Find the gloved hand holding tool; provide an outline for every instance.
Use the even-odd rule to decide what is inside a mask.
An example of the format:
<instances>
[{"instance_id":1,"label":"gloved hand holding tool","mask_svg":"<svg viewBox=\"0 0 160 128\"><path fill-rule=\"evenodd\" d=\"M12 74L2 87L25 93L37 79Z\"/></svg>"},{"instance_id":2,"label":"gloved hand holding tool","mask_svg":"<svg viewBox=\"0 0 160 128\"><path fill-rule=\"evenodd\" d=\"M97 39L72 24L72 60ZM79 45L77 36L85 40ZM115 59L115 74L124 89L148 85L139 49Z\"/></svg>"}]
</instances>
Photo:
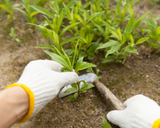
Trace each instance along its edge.
<instances>
[{"instance_id":1,"label":"gloved hand holding tool","mask_svg":"<svg viewBox=\"0 0 160 128\"><path fill-rule=\"evenodd\" d=\"M29 99L29 104L28 102L29 107L28 111L24 117L24 113L25 115L24 109L25 103L23 102L19 102L25 100L27 103L27 99L23 99L22 97L18 97L19 101L14 101L14 97L5 98L9 94L1 95L0 96L1 103L0 106L0 128L6 128L11 126L11 125L16 122L9 121L14 118L10 118L7 116L12 116L17 118L13 120L20 122L19 123L26 121L29 118L34 116L49 102L54 98L57 96L63 86L78 82L78 75L74 72L61 72L62 65L54 61L46 60L38 60L36 61L31 61L25 68L20 78L17 83L15 83L9 86L6 90L2 91L3 92L9 91L13 93L16 89L14 88L18 88L18 89L17 93L19 93L18 91L21 91L23 96L25 97L25 91L28 95ZM12 107L14 106L18 106L18 110L22 110L21 111L17 111ZM6 116L1 114L3 109L3 113L7 113L8 115ZM10 111L13 112L13 115L9 113ZM5 122L9 122L6 126ZM13 96L16 95L16 94L13 94ZM7 100L10 99L12 100Z\"/></svg>"},{"instance_id":2,"label":"gloved hand holding tool","mask_svg":"<svg viewBox=\"0 0 160 128\"><path fill-rule=\"evenodd\" d=\"M136 95L132 97L131 98L124 102L124 104L126 107L126 109L120 111L116 110L112 111L107 114L107 119L114 124L117 125L122 128L160 128L160 106L154 101L150 99L149 98L142 95Z\"/></svg>"}]
</instances>

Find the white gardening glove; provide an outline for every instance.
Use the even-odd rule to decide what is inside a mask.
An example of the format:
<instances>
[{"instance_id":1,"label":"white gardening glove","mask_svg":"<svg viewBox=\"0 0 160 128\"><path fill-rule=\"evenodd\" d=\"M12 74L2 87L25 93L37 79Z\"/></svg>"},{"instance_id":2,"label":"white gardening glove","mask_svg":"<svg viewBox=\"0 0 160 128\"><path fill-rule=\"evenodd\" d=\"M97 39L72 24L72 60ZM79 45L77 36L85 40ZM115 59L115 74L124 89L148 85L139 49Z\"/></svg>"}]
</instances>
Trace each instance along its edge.
<instances>
[{"instance_id":1,"label":"white gardening glove","mask_svg":"<svg viewBox=\"0 0 160 128\"><path fill-rule=\"evenodd\" d=\"M20 121L21 122L23 122L29 118L34 116L50 101L57 96L57 95L62 87L69 84L76 83L78 80L78 75L74 72L60 72L62 67L63 66L54 61L46 60L38 60L34 61L31 61L25 68L18 82L8 87L18 86L22 87L27 93L29 97L30 101L29 111L25 118Z\"/></svg>"},{"instance_id":2,"label":"white gardening glove","mask_svg":"<svg viewBox=\"0 0 160 128\"><path fill-rule=\"evenodd\" d=\"M117 111L117 110L112 111L107 114L107 119L114 124L117 125L122 128L159 128L160 126L160 122L159 117L160 119L160 106L154 101L150 99L149 98L142 95L136 95L127 100L124 104L126 105L126 109L121 111Z\"/></svg>"}]
</instances>

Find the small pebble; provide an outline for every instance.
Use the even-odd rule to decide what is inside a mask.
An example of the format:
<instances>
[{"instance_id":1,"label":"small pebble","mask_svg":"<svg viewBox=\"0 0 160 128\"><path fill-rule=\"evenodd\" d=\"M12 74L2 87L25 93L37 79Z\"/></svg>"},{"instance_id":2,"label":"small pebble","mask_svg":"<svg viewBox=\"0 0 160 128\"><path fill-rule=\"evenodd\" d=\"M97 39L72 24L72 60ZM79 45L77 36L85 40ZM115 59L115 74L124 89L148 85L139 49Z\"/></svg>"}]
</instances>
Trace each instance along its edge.
<instances>
[{"instance_id":1,"label":"small pebble","mask_svg":"<svg viewBox=\"0 0 160 128\"><path fill-rule=\"evenodd\" d=\"M112 79L111 82L114 83L115 81L115 79Z\"/></svg>"},{"instance_id":2,"label":"small pebble","mask_svg":"<svg viewBox=\"0 0 160 128\"><path fill-rule=\"evenodd\" d=\"M60 118L65 119L61 114Z\"/></svg>"},{"instance_id":3,"label":"small pebble","mask_svg":"<svg viewBox=\"0 0 160 128\"><path fill-rule=\"evenodd\" d=\"M25 128L30 128L30 126L29 125L25 125Z\"/></svg>"},{"instance_id":4,"label":"small pebble","mask_svg":"<svg viewBox=\"0 0 160 128\"><path fill-rule=\"evenodd\" d=\"M155 65L156 68L158 68L158 65Z\"/></svg>"}]
</instances>

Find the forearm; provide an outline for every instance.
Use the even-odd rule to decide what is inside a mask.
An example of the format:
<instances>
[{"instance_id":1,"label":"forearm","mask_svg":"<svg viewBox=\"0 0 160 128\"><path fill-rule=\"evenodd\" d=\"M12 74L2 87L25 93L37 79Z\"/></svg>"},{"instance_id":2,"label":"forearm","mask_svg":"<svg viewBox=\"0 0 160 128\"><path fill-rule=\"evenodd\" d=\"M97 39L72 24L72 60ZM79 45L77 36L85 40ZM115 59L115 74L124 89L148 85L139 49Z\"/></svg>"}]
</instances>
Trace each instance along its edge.
<instances>
[{"instance_id":1,"label":"forearm","mask_svg":"<svg viewBox=\"0 0 160 128\"><path fill-rule=\"evenodd\" d=\"M13 87L8 89L7 89L0 92L0 128L7 128L11 126L15 123L20 120L27 114L29 107L29 99L27 93L20 87Z\"/></svg>"}]
</instances>

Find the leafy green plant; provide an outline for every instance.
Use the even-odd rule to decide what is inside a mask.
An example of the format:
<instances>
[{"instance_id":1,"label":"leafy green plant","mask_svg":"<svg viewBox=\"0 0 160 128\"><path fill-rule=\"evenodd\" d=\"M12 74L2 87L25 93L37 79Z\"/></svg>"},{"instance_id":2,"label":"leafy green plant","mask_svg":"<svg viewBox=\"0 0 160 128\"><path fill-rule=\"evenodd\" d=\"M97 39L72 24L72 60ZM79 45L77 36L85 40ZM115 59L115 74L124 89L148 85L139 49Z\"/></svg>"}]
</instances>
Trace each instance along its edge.
<instances>
[{"instance_id":1,"label":"leafy green plant","mask_svg":"<svg viewBox=\"0 0 160 128\"><path fill-rule=\"evenodd\" d=\"M82 44L80 55L82 57L88 57L88 59L92 59L94 58L94 54L96 51L97 46L98 48L99 41L94 41L94 38L97 33L94 30L95 27L94 26L93 21L94 23L98 23L103 20L102 16L104 13L104 11L100 12L91 13L93 12L90 10L85 10L81 3L81 1L80 1L76 3L75 6L70 7L70 8L63 3L64 9L70 24L71 25L77 22L78 20L79 24L77 26L73 27L73 30L71 31L69 31L75 35L75 36L80 35L81 40L80 41L81 46ZM73 45L75 44L71 44L71 46Z\"/></svg>"},{"instance_id":2,"label":"leafy green plant","mask_svg":"<svg viewBox=\"0 0 160 128\"><path fill-rule=\"evenodd\" d=\"M27 21L27 22L31 23L35 23L36 21L36 17L33 17L40 12L36 11L32 8L31 7L30 3L31 4L35 4L33 3L29 0L22 0L22 3L21 4L25 10L25 11L19 8L17 8L15 9L23 13Z\"/></svg>"},{"instance_id":3,"label":"leafy green plant","mask_svg":"<svg viewBox=\"0 0 160 128\"><path fill-rule=\"evenodd\" d=\"M108 123L104 117L102 117L103 125L104 128L112 128Z\"/></svg>"},{"instance_id":4,"label":"leafy green plant","mask_svg":"<svg viewBox=\"0 0 160 128\"><path fill-rule=\"evenodd\" d=\"M41 32L44 37L49 40L48 45L44 45L38 46L38 48L49 49L49 51L45 51L52 59L58 62L63 65L62 71L74 71L77 73L82 70L89 69L96 66L94 64L85 62L89 59L93 59L100 49L106 52L105 58L103 62L108 62L116 60L116 62L120 62L123 64L128 57L133 53L138 54L136 46L143 43L149 39L149 37L142 37L140 33L137 33L137 29L141 28L141 24L146 20L145 16L150 13L148 12L140 17L135 14L133 10L133 5L139 0L121 0L117 1L117 5L115 9L109 9L110 1L108 0L97 0L89 1L84 4L82 4L80 0L79 1L71 0L67 4L61 1L59 5L59 0L55 0L48 3L49 8L46 8L33 4L29 7L37 12L43 14L46 20L40 24L30 23L38 28ZM83 80L77 83L70 86L73 86L65 92L78 92L70 97L69 101L72 101L76 99L80 93L86 92L90 88L94 85L86 84ZM97 69L97 74L99 72Z\"/></svg>"},{"instance_id":5,"label":"leafy green plant","mask_svg":"<svg viewBox=\"0 0 160 128\"><path fill-rule=\"evenodd\" d=\"M42 45L37 47L40 48L49 49L53 52L48 51L44 51L55 61L56 61L62 65L63 65L64 69L63 67L62 71L73 71L73 70L77 73L82 70L84 70L91 67L95 67L95 65L90 63L85 62L83 61L83 57L80 57L79 54L81 49L81 45L80 42L81 38L78 36L77 36L66 38L64 40L63 35L64 35L66 31L71 31L71 27L72 28L80 23L78 22L76 22L66 26L63 29L62 26L64 25L62 25L65 15L65 10L60 8L58 4L58 0L54 0L54 5L49 5L51 9L51 12L39 6L32 5L31 7L41 13L45 15L46 21L46 22L47 23L38 25L34 24L31 25L35 25L41 31L43 36L47 39L50 39L50 45ZM67 89L66 92L66 93L71 92L76 92L74 95L69 98L69 101L72 101L76 99L80 93L84 93L85 92L89 89L95 86L91 85L93 84L88 84L84 82L86 81L80 81L75 84L71 84L72 88ZM66 44L70 42L72 45L72 49L63 50L63 46ZM72 5L73 4L72 1L65 6L68 7ZM81 82L83 82L83 84L81 87Z\"/></svg>"},{"instance_id":6,"label":"leafy green plant","mask_svg":"<svg viewBox=\"0 0 160 128\"><path fill-rule=\"evenodd\" d=\"M146 28L144 31L148 34L145 36L149 38L148 39L147 41L152 48L155 49L159 49L160 47L160 26L157 25L157 22L156 22L152 20L146 20L146 22L145 22L147 27Z\"/></svg>"},{"instance_id":7,"label":"leafy green plant","mask_svg":"<svg viewBox=\"0 0 160 128\"><path fill-rule=\"evenodd\" d=\"M4 0L4 4L0 4L0 8L4 9L8 14L9 12L8 18L12 20L13 20L14 9L20 6L18 5L20 4L14 4L9 0Z\"/></svg>"},{"instance_id":8,"label":"leafy green plant","mask_svg":"<svg viewBox=\"0 0 160 128\"><path fill-rule=\"evenodd\" d=\"M137 0L114 0L117 1L117 5L115 9L113 9L112 13L114 16L112 20L114 25L118 27L118 26L122 28L123 24L123 22L124 24L126 20L127 22L134 13L133 9L132 8L135 3L139 1Z\"/></svg>"},{"instance_id":9,"label":"leafy green plant","mask_svg":"<svg viewBox=\"0 0 160 128\"><path fill-rule=\"evenodd\" d=\"M135 46L144 42L148 39L148 37L140 38L136 41L135 42L136 36L132 34L137 26L137 20L135 20L135 15L132 15L132 16L128 22L123 32L124 33L122 33L120 28L116 29L115 28L110 26L107 22L103 22L106 24L107 28L111 34L110 37L115 39L110 39L109 41L105 43L100 45L97 49L103 49L105 48L107 53L106 53L104 62L109 62L115 60L118 62L121 62L123 64L127 58L132 54L130 53L134 53L138 54L137 49L136 51ZM138 21L140 21L141 18L140 17Z\"/></svg>"},{"instance_id":10,"label":"leafy green plant","mask_svg":"<svg viewBox=\"0 0 160 128\"><path fill-rule=\"evenodd\" d=\"M88 68L95 67L97 67L93 64L89 63L83 61L83 57L79 58L78 59L78 55L79 49L77 48L78 44L78 42L76 46L76 47L72 56L72 57L67 56L67 55L64 51L62 47L61 48L60 50L63 52L60 52L56 47L56 46L52 45L54 46L37 46L40 48L47 48L52 50L54 52L45 51L53 60L61 64L62 66L63 64L63 68L62 71L72 71L74 70L77 74L78 72L79 71L84 70ZM74 92L76 91L76 93L67 100L69 101L73 101L82 93L84 93L89 89L95 86L91 84L87 84L84 80L80 81L76 83L71 85L73 87L68 89L67 89L65 93ZM83 82L83 86L79 85L82 83L80 82Z\"/></svg>"},{"instance_id":11,"label":"leafy green plant","mask_svg":"<svg viewBox=\"0 0 160 128\"><path fill-rule=\"evenodd\" d=\"M14 28L11 28L11 32L10 35L19 45L21 43L21 39L16 37Z\"/></svg>"},{"instance_id":12,"label":"leafy green plant","mask_svg":"<svg viewBox=\"0 0 160 128\"><path fill-rule=\"evenodd\" d=\"M78 22L75 23L67 26L65 27L64 27L61 31L62 25L63 27L62 22L65 16L64 10L63 9L61 10L58 5L58 0L55 0L54 3L53 8L50 4L50 8L52 9L52 12L48 11L48 10L38 6L32 5L31 7L41 13L45 15L46 21L45 25L43 24L37 25L33 24L36 26L41 30L43 36L48 39L49 37L53 43L54 41L54 37L53 35L57 34L57 36L58 36L61 43L61 45L56 47L58 47L59 50L62 44L63 46L66 42L67 43L66 41L70 41L74 40L78 38L78 36L76 37L72 37L68 39L65 41L62 42L62 39L63 36L65 32L69 30L73 27L79 24ZM50 28L46 27L49 26ZM55 34L53 34L54 32ZM53 20L50 20L51 19Z\"/></svg>"},{"instance_id":13,"label":"leafy green plant","mask_svg":"<svg viewBox=\"0 0 160 128\"><path fill-rule=\"evenodd\" d=\"M117 1L117 5L115 9L114 10L114 14L113 12L115 23L116 25L117 23L117 25L122 27L122 23L123 25L124 21L127 21L130 15L127 15L126 17L128 6L127 2L120 0L121 1Z\"/></svg>"}]
</instances>

